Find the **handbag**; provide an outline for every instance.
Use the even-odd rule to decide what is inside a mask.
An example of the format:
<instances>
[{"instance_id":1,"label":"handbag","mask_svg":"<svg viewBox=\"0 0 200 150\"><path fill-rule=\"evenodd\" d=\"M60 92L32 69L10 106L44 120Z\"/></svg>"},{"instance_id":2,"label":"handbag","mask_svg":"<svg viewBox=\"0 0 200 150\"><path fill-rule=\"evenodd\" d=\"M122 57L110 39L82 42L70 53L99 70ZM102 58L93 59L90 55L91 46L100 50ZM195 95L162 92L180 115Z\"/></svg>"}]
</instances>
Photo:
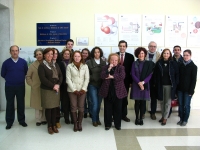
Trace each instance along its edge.
<instances>
[{"instance_id":1,"label":"handbag","mask_svg":"<svg viewBox=\"0 0 200 150\"><path fill-rule=\"evenodd\" d=\"M172 100L171 101L171 107L175 107L179 106L178 101L178 99L174 99Z\"/></svg>"}]
</instances>

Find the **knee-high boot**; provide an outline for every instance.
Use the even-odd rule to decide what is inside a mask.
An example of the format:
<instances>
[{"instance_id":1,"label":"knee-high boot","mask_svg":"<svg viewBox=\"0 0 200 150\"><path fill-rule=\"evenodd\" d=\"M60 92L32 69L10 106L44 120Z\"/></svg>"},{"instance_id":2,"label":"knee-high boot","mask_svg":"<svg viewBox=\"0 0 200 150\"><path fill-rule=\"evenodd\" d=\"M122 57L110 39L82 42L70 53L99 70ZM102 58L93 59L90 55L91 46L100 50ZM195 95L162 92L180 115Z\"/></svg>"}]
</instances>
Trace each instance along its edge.
<instances>
[{"instance_id":1,"label":"knee-high boot","mask_svg":"<svg viewBox=\"0 0 200 150\"><path fill-rule=\"evenodd\" d=\"M78 130L81 131L82 131L82 124L83 116L84 112L78 112Z\"/></svg>"},{"instance_id":2,"label":"knee-high boot","mask_svg":"<svg viewBox=\"0 0 200 150\"><path fill-rule=\"evenodd\" d=\"M77 116L77 112L71 112L74 124L74 130L73 128L74 132L78 131L78 127Z\"/></svg>"}]
</instances>

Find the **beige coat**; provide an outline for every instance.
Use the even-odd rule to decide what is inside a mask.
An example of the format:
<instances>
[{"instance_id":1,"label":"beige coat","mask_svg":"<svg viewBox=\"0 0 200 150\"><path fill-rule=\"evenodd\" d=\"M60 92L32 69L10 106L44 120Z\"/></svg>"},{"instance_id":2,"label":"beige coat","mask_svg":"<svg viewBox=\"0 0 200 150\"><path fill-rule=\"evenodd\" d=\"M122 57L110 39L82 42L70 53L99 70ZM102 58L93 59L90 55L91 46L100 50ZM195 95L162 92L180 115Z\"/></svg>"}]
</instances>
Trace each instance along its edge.
<instances>
[{"instance_id":1,"label":"beige coat","mask_svg":"<svg viewBox=\"0 0 200 150\"><path fill-rule=\"evenodd\" d=\"M68 86L67 89L68 92L73 92L77 90L78 91L82 90L87 91L87 89L89 81L89 70L87 65L85 64L81 64L79 70L77 68L73 63L71 63L67 66L66 77L66 82Z\"/></svg>"},{"instance_id":2,"label":"beige coat","mask_svg":"<svg viewBox=\"0 0 200 150\"><path fill-rule=\"evenodd\" d=\"M31 86L30 104L30 108L31 107L38 110L42 110L41 104L41 100L40 85L41 84L38 74L38 67L40 63L37 60L31 64L28 70L26 77L26 81L29 86Z\"/></svg>"}]
</instances>

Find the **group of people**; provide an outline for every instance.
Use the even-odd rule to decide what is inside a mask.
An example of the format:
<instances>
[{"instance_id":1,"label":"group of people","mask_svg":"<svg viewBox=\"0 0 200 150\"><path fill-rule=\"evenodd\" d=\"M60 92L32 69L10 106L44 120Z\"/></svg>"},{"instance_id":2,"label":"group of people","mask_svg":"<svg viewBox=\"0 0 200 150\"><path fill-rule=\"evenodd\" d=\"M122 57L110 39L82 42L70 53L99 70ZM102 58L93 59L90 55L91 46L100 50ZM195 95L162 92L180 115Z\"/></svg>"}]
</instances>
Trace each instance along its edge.
<instances>
[{"instance_id":1,"label":"group of people","mask_svg":"<svg viewBox=\"0 0 200 150\"><path fill-rule=\"evenodd\" d=\"M86 119L88 112L92 119L92 123L94 127L101 125L99 116L102 99L104 99L104 118L105 130L110 130L113 121L114 125L117 130L121 130L121 120L131 122L127 116L128 112L127 110L129 89L131 86L130 99L135 100L135 125L144 125L143 121L146 110L146 101L151 100L151 107L150 116L152 120L156 120L157 100L161 101L161 118L159 121L162 125L166 125L168 116L170 115L171 101L178 96L179 108L178 109L180 120L177 124L183 126L187 124L190 112L190 102L195 89L197 74L197 67L191 59L192 51L188 49L183 52L183 56L181 56L181 47L177 45L173 47L174 57L169 49L164 49L161 54L157 50L157 44L153 41L149 43L147 51L144 47L139 47L135 49L134 55L129 53L126 52L128 45L126 41L122 40L118 43L119 53L111 53L108 58L108 63L103 58L103 50L99 47L95 47L90 51L85 47L81 52L73 50L74 41L70 39L66 41L66 46L61 53L55 48L49 48L43 49L39 48L34 51L34 57L37 59L28 68L25 60L19 58L19 48L16 44L10 47L11 58L7 59L2 66L1 75L5 80L5 93L7 102L6 111L6 129L11 129L15 117L14 106L14 98L17 97L17 111L19 124L26 128L24 108L25 84L25 78L27 83L31 87L30 106L35 109L35 113L36 125L38 126L47 124L48 134L59 133L58 128L61 128L60 120L62 111L66 124L74 123L73 132L82 131L82 121L84 116ZM133 59L135 55L137 60Z\"/></svg>"}]
</instances>

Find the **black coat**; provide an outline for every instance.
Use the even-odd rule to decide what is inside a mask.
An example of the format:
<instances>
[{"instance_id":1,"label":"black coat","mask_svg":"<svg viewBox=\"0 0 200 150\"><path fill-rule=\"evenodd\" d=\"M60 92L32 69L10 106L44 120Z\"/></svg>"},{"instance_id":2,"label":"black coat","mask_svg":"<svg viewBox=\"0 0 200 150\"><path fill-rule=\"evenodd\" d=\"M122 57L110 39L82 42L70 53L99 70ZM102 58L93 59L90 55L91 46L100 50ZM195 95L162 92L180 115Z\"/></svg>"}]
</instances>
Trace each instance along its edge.
<instances>
[{"instance_id":1,"label":"black coat","mask_svg":"<svg viewBox=\"0 0 200 150\"><path fill-rule=\"evenodd\" d=\"M157 93L156 95L158 100L163 100L163 91L162 78L163 74L162 61L164 60L159 60L156 64L154 72L154 80L156 88ZM171 99L174 99L175 97L176 89L179 82L179 71L177 63L174 61L169 61L169 74L171 82Z\"/></svg>"},{"instance_id":2,"label":"black coat","mask_svg":"<svg viewBox=\"0 0 200 150\"><path fill-rule=\"evenodd\" d=\"M124 68L125 66L125 71L126 75L124 80L125 86L130 85L132 82L131 72L132 64L134 61L134 56L132 54L125 52L125 58L123 64ZM120 52L117 52L118 55L120 55Z\"/></svg>"},{"instance_id":3,"label":"black coat","mask_svg":"<svg viewBox=\"0 0 200 150\"><path fill-rule=\"evenodd\" d=\"M194 94L194 90L196 85L197 75L197 67L193 62L193 61L191 62L185 66L183 63L180 65L179 72L179 78L178 91L186 92L190 95L193 95Z\"/></svg>"}]
</instances>

